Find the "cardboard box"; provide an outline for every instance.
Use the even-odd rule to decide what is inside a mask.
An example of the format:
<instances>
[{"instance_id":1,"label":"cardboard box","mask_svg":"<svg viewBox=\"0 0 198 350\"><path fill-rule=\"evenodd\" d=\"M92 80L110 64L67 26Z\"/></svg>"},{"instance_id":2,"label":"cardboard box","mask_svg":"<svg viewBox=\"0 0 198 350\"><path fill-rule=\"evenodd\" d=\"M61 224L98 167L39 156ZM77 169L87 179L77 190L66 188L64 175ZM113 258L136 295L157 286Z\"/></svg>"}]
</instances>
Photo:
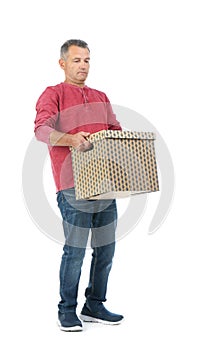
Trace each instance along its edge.
<instances>
[{"instance_id":1,"label":"cardboard box","mask_svg":"<svg viewBox=\"0 0 198 350\"><path fill-rule=\"evenodd\" d=\"M74 149L71 150L72 158L72 164L74 176L76 199L104 199L125 197L130 195L148 192L158 191L159 187L156 161L154 144L155 134L150 132L136 132L112 130L102 130L100 132L90 135L88 139L93 145L93 149L87 152L80 152Z\"/></svg>"}]
</instances>

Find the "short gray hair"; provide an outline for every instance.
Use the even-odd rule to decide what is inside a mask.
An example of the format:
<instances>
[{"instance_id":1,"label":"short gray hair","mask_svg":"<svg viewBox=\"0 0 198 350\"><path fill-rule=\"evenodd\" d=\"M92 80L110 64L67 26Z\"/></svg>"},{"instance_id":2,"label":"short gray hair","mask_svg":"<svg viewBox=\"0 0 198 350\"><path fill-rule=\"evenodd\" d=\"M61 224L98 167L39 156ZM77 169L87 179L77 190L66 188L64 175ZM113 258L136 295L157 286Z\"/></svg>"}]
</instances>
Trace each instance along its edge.
<instances>
[{"instance_id":1,"label":"short gray hair","mask_svg":"<svg viewBox=\"0 0 198 350\"><path fill-rule=\"evenodd\" d=\"M69 47L73 45L76 46L84 48L87 48L90 53L90 51L88 45L85 41L78 39L71 39L69 40L68 40L61 46L60 55L61 58L65 58L65 56L67 53L69 49Z\"/></svg>"}]
</instances>

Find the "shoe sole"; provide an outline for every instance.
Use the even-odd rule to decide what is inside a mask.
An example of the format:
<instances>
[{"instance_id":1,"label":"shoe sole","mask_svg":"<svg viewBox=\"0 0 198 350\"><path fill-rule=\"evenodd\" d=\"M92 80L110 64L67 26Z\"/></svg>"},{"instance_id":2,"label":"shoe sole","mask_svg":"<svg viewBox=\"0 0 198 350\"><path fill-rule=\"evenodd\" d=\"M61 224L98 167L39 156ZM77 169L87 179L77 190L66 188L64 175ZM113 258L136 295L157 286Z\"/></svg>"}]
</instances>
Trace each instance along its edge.
<instances>
[{"instance_id":1,"label":"shoe sole","mask_svg":"<svg viewBox=\"0 0 198 350\"><path fill-rule=\"evenodd\" d=\"M80 319L85 322L102 323L100 324L111 325L117 325L119 324L124 320L122 319L118 321L112 322L113 321L108 321L97 318L96 318L89 316L81 314L80 315Z\"/></svg>"},{"instance_id":2,"label":"shoe sole","mask_svg":"<svg viewBox=\"0 0 198 350\"><path fill-rule=\"evenodd\" d=\"M60 329L61 330L67 332L79 332L83 330L83 329L82 327L77 325L75 326L70 327L66 327L62 326L59 320L57 321L59 322L57 322Z\"/></svg>"}]
</instances>

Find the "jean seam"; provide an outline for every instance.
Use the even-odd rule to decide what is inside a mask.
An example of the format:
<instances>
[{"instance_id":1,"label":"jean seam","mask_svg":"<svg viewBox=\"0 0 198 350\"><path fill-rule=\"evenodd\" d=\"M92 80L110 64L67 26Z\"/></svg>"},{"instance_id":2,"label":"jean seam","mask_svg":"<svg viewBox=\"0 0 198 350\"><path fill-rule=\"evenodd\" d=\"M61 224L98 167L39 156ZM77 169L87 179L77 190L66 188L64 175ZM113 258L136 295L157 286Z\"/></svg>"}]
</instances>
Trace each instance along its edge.
<instances>
[{"instance_id":1,"label":"jean seam","mask_svg":"<svg viewBox=\"0 0 198 350\"><path fill-rule=\"evenodd\" d=\"M66 263L67 265L66 259L67 261L68 257L65 253L64 256L64 266L62 272L62 274L61 283L62 281L61 286L61 295L64 290L65 288L66 283L65 285L65 277L66 273L65 275L66 267Z\"/></svg>"},{"instance_id":2,"label":"jean seam","mask_svg":"<svg viewBox=\"0 0 198 350\"><path fill-rule=\"evenodd\" d=\"M97 248L94 248L95 252L95 258L93 268L92 278L91 280L92 284L92 288L91 290L93 296L94 294L94 284L95 276L95 272L97 261L98 255Z\"/></svg>"}]
</instances>

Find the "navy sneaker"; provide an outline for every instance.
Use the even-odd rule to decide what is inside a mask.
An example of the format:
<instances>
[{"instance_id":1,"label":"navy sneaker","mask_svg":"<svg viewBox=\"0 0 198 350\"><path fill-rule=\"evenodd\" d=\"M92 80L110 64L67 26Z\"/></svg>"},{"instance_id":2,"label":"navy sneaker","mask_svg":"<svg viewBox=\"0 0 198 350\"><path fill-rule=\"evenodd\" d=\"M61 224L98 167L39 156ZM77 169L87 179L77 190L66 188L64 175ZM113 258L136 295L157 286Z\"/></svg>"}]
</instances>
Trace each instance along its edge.
<instances>
[{"instance_id":1,"label":"navy sneaker","mask_svg":"<svg viewBox=\"0 0 198 350\"><path fill-rule=\"evenodd\" d=\"M118 314L112 313L105 308L103 304L101 304L99 310L95 312L91 311L87 306L85 303L84 306L81 312L80 316L81 320L82 320L86 322L95 322L99 323L112 325L116 325L121 323L124 317L123 316Z\"/></svg>"},{"instance_id":2,"label":"navy sneaker","mask_svg":"<svg viewBox=\"0 0 198 350\"><path fill-rule=\"evenodd\" d=\"M61 330L66 331L75 332L84 330L82 328L82 324L80 320L78 318L75 312L61 313L60 311L58 314L58 324Z\"/></svg>"}]
</instances>

